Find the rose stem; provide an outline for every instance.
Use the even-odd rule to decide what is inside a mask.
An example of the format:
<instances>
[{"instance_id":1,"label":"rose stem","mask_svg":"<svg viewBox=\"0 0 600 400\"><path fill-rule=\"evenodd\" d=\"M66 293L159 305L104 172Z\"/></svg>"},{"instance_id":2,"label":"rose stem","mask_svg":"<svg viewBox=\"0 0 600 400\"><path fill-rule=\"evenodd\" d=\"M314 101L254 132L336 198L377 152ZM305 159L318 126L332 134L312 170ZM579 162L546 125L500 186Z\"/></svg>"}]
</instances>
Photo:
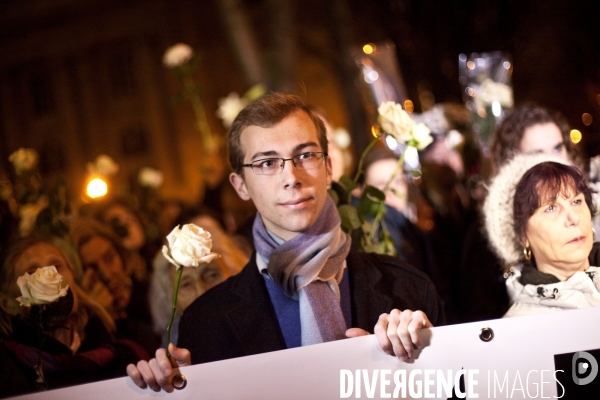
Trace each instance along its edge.
<instances>
[{"instance_id":1,"label":"rose stem","mask_svg":"<svg viewBox=\"0 0 600 400\"><path fill-rule=\"evenodd\" d=\"M401 155L397 162L396 166L392 174L388 180L383 190L384 196L385 196L390 187L392 182L395 178L399 171L402 169L406 152L408 148L408 143L406 143ZM385 197L384 200L379 202L375 218L373 222L373 229L371 233L371 240L374 240L377 226L379 225L385 211Z\"/></svg>"},{"instance_id":2,"label":"rose stem","mask_svg":"<svg viewBox=\"0 0 600 400\"><path fill-rule=\"evenodd\" d=\"M354 184L357 184L360 177L363 172L362 167L365 158L367 154L371 149L377 142L382 135L383 133L380 131L378 134L374 135L374 139L369 143L367 147L363 152L359 160L359 162L355 176L353 180ZM348 196L348 204L351 204L352 194L351 190Z\"/></svg>"},{"instance_id":3,"label":"rose stem","mask_svg":"<svg viewBox=\"0 0 600 400\"><path fill-rule=\"evenodd\" d=\"M176 284L173 296L172 305L172 309L170 319L166 331L166 342L167 350L166 348L167 357L170 358L170 354L169 349L171 328L173 321L176 309L176 305L179 287L182 274L183 270L183 267L179 266Z\"/></svg>"}]
</instances>

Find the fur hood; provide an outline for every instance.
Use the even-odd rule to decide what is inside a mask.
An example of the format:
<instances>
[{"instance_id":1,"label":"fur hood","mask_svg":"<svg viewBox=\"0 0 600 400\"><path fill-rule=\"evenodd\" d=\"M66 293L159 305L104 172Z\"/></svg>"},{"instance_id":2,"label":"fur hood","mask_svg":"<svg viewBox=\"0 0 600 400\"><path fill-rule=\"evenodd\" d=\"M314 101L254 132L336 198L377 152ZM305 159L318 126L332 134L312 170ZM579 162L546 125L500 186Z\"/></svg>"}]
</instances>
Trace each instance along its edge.
<instances>
[{"instance_id":1,"label":"fur hood","mask_svg":"<svg viewBox=\"0 0 600 400\"><path fill-rule=\"evenodd\" d=\"M545 162L552 161L568 165L572 163L555 156L544 154L519 154L502 166L497 174L492 180L488 189L488 194L483 205L483 213L487 235L492 249L503 262L508 265L517 263L523 254L523 247L518 241L514 230L513 207L516 187L525 173L535 165Z\"/></svg>"}]
</instances>

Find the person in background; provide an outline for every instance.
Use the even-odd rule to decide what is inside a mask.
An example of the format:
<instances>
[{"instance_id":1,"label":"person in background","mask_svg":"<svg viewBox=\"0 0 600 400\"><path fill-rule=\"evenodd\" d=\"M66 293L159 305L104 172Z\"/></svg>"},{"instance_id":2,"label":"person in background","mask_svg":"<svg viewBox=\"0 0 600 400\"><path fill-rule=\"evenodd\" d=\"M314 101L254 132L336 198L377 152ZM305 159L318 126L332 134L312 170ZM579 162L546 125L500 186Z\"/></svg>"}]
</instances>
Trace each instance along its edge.
<instances>
[{"instance_id":1,"label":"person in background","mask_svg":"<svg viewBox=\"0 0 600 400\"><path fill-rule=\"evenodd\" d=\"M150 241L148 229L148 221L132 206L126 201L122 199L116 198L99 205L94 214L95 219L110 227L113 232L119 239L122 245L130 254L130 267L135 278L139 281L145 281L148 285L151 263L154 255L160 248L160 240ZM153 236L157 236L156 232Z\"/></svg>"},{"instance_id":2,"label":"person in background","mask_svg":"<svg viewBox=\"0 0 600 400\"><path fill-rule=\"evenodd\" d=\"M580 308L600 306L600 268L590 265L589 257L594 239L592 220L594 209L592 198L593 189L588 185L584 176L576 167L568 165L560 157L551 157L545 154L529 155L517 155L502 167L492 182L484 205L485 225L493 249L506 265L512 265L506 282L511 305L505 316L508 317Z\"/></svg>"},{"instance_id":3,"label":"person in background","mask_svg":"<svg viewBox=\"0 0 600 400\"><path fill-rule=\"evenodd\" d=\"M33 236L11 242L0 258L0 355L0 397L11 396L38 391L35 383L37 376L33 369L39 354L40 340L38 327L29 318L29 308L20 306L15 299L21 295L16 279L26 273L34 274L37 269L48 266L55 266L57 271L68 282L73 301L68 317L57 326L49 328L43 342L43 370L46 382L50 389L123 376L123 369L128 363L141 357L148 358L148 353L133 341L115 339L116 328L114 320L103 307L94 300L80 287L75 278L76 272L66 256L52 240Z\"/></svg>"},{"instance_id":4,"label":"person in background","mask_svg":"<svg viewBox=\"0 0 600 400\"><path fill-rule=\"evenodd\" d=\"M501 166L516 155L522 153L530 154L539 153L554 155L569 161L581 169L583 164L580 152L570 139L570 128L566 120L560 113L532 103L526 103L512 110L504 119L492 137L490 148L490 157L494 174L498 171Z\"/></svg>"},{"instance_id":5,"label":"person in background","mask_svg":"<svg viewBox=\"0 0 600 400\"><path fill-rule=\"evenodd\" d=\"M80 218L72 221L70 229L72 239L82 262L84 272L81 285L90 295L106 308L116 322L118 335L138 342L152 355L160 343L159 337L153 334L148 301L148 285L145 280L141 281L135 278L134 269L130 264L131 254L122 245L118 237L111 231L109 227L93 219Z\"/></svg>"},{"instance_id":6,"label":"person in background","mask_svg":"<svg viewBox=\"0 0 600 400\"><path fill-rule=\"evenodd\" d=\"M424 233L411 221L410 216L416 216L416 211L413 210L414 205L409 202L409 186L403 171L399 171L390 185L385 197L386 210L384 217L384 222L394 242L395 248L398 256L404 258L408 263L424 272L432 278L434 267L431 248ZM392 173L396 168L399 157L386 147L380 146L372 149L365 157L363 165L364 169L364 184L371 186L383 191Z\"/></svg>"},{"instance_id":7,"label":"person in background","mask_svg":"<svg viewBox=\"0 0 600 400\"><path fill-rule=\"evenodd\" d=\"M425 205L421 204L420 216L430 212L431 216L426 225L421 222L419 226L424 228L428 240L431 245L434 270L431 276L444 303L446 313L447 323L451 324L459 321L461 313L460 303L459 276L458 272L462 253L468 230L476 216L476 212L466 187L464 166L462 157L458 150L450 146L443 135L435 134L433 143L419 153L422 170L421 182L419 188L423 196Z\"/></svg>"}]
</instances>

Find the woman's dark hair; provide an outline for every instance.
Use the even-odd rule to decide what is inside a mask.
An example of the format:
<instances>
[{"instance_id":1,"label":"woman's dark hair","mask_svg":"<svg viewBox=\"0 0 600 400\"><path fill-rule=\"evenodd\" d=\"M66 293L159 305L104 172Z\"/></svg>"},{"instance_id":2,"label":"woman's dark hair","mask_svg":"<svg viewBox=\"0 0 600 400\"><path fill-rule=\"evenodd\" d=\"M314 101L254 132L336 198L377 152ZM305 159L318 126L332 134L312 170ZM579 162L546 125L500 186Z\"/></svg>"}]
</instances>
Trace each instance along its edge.
<instances>
[{"instance_id":1,"label":"woman's dark hair","mask_svg":"<svg viewBox=\"0 0 600 400\"><path fill-rule=\"evenodd\" d=\"M520 180L516 188L513 209L514 230L518 241L522 243L526 235L527 222L537 209L543 205L556 200L561 195L566 197L574 192L578 194L582 193L592 216L596 213L592 200L593 189L589 187L585 178L579 170L575 167L555 162L545 162L536 165L527 171Z\"/></svg>"},{"instance_id":2,"label":"woman's dark hair","mask_svg":"<svg viewBox=\"0 0 600 400\"><path fill-rule=\"evenodd\" d=\"M569 156L574 165L581 166L582 162L580 152L570 139L570 128L568 123L564 117L558 112L545 108L534 103L526 103L512 110L505 118L495 132L491 142L491 152L490 156L492 167L495 171L508 160L513 158L515 154L520 152L520 144L526 129L538 124L554 123L560 130L564 145Z\"/></svg>"}]
</instances>

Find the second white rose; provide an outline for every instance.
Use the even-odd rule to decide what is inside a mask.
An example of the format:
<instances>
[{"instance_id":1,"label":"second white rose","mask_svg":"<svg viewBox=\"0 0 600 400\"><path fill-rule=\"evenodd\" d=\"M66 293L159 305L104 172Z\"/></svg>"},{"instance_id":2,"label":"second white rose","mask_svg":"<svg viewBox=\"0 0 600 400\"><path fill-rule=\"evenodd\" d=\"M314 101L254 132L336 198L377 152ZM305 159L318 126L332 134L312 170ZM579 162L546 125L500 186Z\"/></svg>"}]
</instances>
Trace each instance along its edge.
<instances>
[{"instance_id":1,"label":"second white rose","mask_svg":"<svg viewBox=\"0 0 600 400\"><path fill-rule=\"evenodd\" d=\"M22 296L16 299L21 305L28 307L32 305L36 305L49 304L57 300L61 297L66 295L69 287L68 283L57 271L55 266L46 266L48 267L38 268L35 273L31 275L26 273L17 279L17 283L21 291Z\"/></svg>"},{"instance_id":2,"label":"second white rose","mask_svg":"<svg viewBox=\"0 0 600 400\"><path fill-rule=\"evenodd\" d=\"M163 246L162 251L164 255L167 259L178 267L196 267L203 263L208 263L221 256L217 253L211 252L212 246L212 240L209 232L193 224L186 224L180 229L178 225L167 237L168 246Z\"/></svg>"},{"instance_id":3,"label":"second white rose","mask_svg":"<svg viewBox=\"0 0 600 400\"><path fill-rule=\"evenodd\" d=\"M410 132L414 128L415 123L407 112L403 110L400 104L390 101L388 101L381 104L378 109L378 113L379 115L378 120L384 132L394 137L399 142L404 143L412 139Z\"/></svg>"}]
</instances>

